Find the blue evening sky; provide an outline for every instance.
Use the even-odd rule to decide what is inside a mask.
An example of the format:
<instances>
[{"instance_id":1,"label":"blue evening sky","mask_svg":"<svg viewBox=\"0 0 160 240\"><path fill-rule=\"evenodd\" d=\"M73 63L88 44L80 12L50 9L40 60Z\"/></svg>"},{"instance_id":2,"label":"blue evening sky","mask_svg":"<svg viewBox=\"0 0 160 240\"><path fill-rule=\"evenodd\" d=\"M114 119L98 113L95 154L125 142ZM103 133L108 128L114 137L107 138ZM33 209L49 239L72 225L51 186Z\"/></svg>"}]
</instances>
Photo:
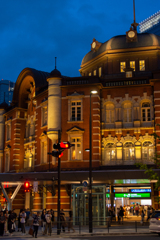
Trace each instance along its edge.
<instances>
[{"instance_id":1,"label":"blue evening sky","mask_svg":"<svg viewBox=\"0 0 160 240\"><path fill-rule=\"evenodd\" d=\"M0 79L5 79L15 81L20 73L24 68L29 67L44 71L51 72L54 68L54 58L57 57L57 69L64 75L72 77L80 75L79 71L82 59L90 50L93 38L102 43L117 35L123 35L128 31L133 20L133 0L47 0L1 0L0 29ZM152 15L160 10L160 1L156 0L135 0L136 4L136 22L140 22Z\"/></svg>"}]
</instances>

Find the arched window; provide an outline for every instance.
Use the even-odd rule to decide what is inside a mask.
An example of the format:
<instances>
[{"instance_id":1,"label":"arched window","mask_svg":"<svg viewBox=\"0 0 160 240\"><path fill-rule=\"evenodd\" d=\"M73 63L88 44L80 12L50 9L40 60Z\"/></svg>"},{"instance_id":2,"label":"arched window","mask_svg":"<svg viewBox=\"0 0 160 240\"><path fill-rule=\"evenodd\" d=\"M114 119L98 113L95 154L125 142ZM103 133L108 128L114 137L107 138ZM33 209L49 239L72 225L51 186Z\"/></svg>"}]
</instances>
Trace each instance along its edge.
<instances>
[{"instance_id":1,"label":"arched window","mask_svg":"<svg viewBox=\"0 0 160 240\"><path fill-rule=\"evenodd\" d=\"M154 153L154 148L153 144L149 141L145 141L142 146L142 156L143 160L149 161L153 161Z\"/></svg>"},{"instance_id":2,"label":"arched window","mask_svg":"<svg viewBox=\"0 0 160 240\"><path fill-rule=\"evenodd\" d=\"M124 107L123 112L123 118L124 122L132 122L132 104L129 102L125 102L127 103L124 103L123 109Z\"/></svg>"},{"instance_id":3,"label":"arched window","mask_svg":"<svg viewBox=\"0 0 160 240\"><path fill-rule=\"evenodd\" d=\"M151 121L150 110L150 103L149 102L145 102L143 103L142 104L142 121Z\"/></svg>"},{"instance_id":4,"label":"arched window","mask_svg":"<svg viewBox=\"0 0 160 240\"><path fill-rule=\"evenodd\" d=\"M130 160L134 160L135 159L134 148L134 144L131 142L126 142L124 145L123 150L123 154L125 162L126 161Z\"/></svg>"},{"instance_id":5,"label":"arched window","mask_svg":"<svg viewBox=\"0 0 160 240\"><path fill-rule=\"evenodd\" d=\"M107 143L105 150L106 150L105 153L105 157L107 162L110 161L116 160L116 151L115 144L113 143Z\"/></svg>"},{"instance_id":6,"label":"arched window","mask_svg":"<svg viewBox=\"0 0 160 240\"><path fill-rule=\"evenodd\" d=\"M106 104L106 123L114 123L114 105L115 104L110 103Z\"/></svg>"}]
</instances>

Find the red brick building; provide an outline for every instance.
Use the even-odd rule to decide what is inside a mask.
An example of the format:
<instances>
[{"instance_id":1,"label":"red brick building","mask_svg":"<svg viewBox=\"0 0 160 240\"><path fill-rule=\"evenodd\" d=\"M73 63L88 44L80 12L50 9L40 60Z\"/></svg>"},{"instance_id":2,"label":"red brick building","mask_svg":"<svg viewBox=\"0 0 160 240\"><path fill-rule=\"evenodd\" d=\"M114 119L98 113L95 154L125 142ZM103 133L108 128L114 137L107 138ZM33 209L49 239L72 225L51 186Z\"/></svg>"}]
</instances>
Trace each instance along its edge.
<instances>
[{"instance_id":1,"label":"red brick building","mask_svg":"<svg viewBox=\"0 0 160 240\"><path fill-rule=\"evenodd\" d=\"M137 34L136 28L133 24L130 30L124 35L114 37L103 43L93 40L90 52L83 58L80 70L81 77L65 77L56 69L48 73L29 68L23 69L16 81L12 104L9 108L5 104L0 104L0 167L1 173L6 173L11 176L16 173L31 173L52 171L56 176L58 164L57 159L46 153L53 151L53 145L58 139L58 130L61 130L61 141L68 141L74 146L65 152L61 159L62 180L61 193L61 207L66 211L72 208L74 217L83 216L86 220L88 216L88 196L86 190L82 185L83 181L88 179L89 159L89 153L84 150L89 148L90 110L92 118L92 156L93 178L93 216L98 219L105 216L105 205L111 203L117 206L137 202L143 205L142 200L152 200L153 206L157 207L155 200L155 193L153 185L143 171L136 167L135 163L140 162L154 167L153 159L155 151L160 152L160 144L155 142L154 138L151 134L160 132L156 124L160 122L160 37L153 34ZM20 190L12 204L17 209L25 206L37 210L45 208L57 210L57 182L51 183L46 180L39 182L39 192L28 194L24 201L23 190ZM148 197L135 195L132 200L131 192L145 192L149 193ZM116 193L127 192L129 197L116 197ZM8 193L13 191L12 186L8 186ZM91 90L96 90L97 94L91 94ZM149 205L149 201L143 202ZM0 173L1 181L3 175Z\"/></svg>"}]
</instances>

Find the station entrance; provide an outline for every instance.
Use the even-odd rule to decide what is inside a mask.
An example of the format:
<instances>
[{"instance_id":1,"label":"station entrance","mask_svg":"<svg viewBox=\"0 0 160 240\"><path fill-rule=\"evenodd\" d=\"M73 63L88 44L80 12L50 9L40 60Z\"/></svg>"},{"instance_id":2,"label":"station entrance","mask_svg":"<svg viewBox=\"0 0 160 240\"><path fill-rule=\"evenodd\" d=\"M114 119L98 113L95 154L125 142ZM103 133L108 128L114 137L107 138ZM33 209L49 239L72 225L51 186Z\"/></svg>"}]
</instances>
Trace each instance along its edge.
<instances>
[{"instance_id":1,"label":"station entrance","mask_svg":"<svg viewBox=\"0 0 160 240\"><path fill-rule=\"evenodd\" d=\"M73 218L73 224L76 225L80 223L82 225L88 225L89 223L89 203L88 205L89 199L89 194L87 190L87 189L80 185L73 185L72 188L72 198ZM103 225L105 224L106 212L106 197L105 195L106 191L106 187L105 185L101 185L99 186L92 186L92 211L93 221L93 225Z\"/></svg>"}]
</instances>

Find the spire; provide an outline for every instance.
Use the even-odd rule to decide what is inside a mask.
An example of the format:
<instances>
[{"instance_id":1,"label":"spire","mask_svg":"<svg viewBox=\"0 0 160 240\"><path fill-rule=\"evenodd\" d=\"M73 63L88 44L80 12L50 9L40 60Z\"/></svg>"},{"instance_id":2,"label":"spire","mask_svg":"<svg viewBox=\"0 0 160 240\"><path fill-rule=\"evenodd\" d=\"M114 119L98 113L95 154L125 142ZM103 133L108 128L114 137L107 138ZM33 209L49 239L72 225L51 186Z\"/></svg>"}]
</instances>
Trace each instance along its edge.
<instances>
[{"instance_id":1,"label":"spire","mask_svg":"<svg viewBox=\"0 0 160 240\"><path fill-rule=\"evenodd\" d=\"M136 23L135 16L135 0L133 0L133 15L134 21L131 25L133 28L133 30L137 31L137 26L140 24Z\"/></svg>"}]
</instances>

